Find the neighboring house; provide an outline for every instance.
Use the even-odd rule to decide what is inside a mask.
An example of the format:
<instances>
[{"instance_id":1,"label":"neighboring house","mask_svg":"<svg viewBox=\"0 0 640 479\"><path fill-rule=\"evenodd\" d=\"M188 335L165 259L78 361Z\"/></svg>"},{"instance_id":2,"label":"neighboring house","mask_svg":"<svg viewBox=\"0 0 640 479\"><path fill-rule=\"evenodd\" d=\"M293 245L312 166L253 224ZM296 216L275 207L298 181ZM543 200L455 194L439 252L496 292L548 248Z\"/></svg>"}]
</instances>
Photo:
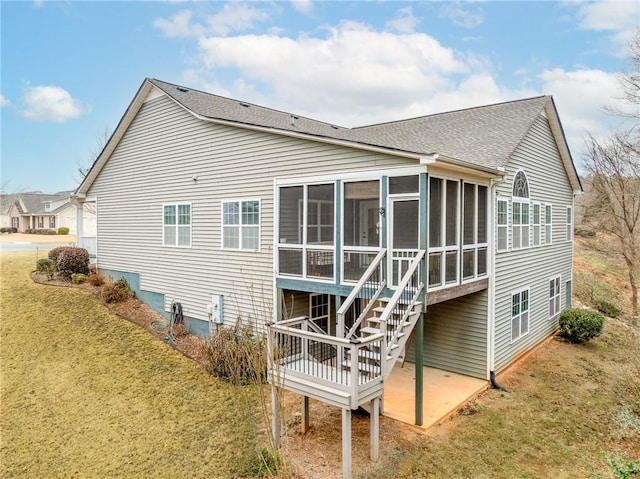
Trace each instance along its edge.
<instances>
[{"instance_id":1,"label":"neighboring house","mask_svg":"<svg viewBox=\"0 0 640 479\"><path fill-rule=\"evenodd\" d=\"M488 380L555 331L559 312L571 303L573 200L581 188L552 97L545 96L351 129L337 126L147 78L141 86L117 128L74 196L79 201L97 206L97 259L100 272L127 278L140 298L167 315L173 300L181 303L190 331L207 335L217 322L232 325L240 319L260 331L268 327L271 347L279 352L272 379L285 388L343 408L344 476L350 475L350 411L365 403L378 412L384 381L399 358L416 363L416 403L421 404L422 364ZM416 423L421 423L421 411L417 406Z\"/></svg>"},{"instance_id":2,"label":"neighboring house","mask_svg":"<svg viewBox=\"0 0 640 479\"><path fill-rule=\"evenodd\" d=\"M76 234L77 218L77 205L71 198L72 191L63 191L53 194L45 194L41 192L30 192L2 195L2 226L15 228L22 233L30 229L53 229L57 230L61 227L68 227L70 234ZM95 211L89 211L89 207L85 207L85 235L95 234Z\"/></svg>"}]
</instances>

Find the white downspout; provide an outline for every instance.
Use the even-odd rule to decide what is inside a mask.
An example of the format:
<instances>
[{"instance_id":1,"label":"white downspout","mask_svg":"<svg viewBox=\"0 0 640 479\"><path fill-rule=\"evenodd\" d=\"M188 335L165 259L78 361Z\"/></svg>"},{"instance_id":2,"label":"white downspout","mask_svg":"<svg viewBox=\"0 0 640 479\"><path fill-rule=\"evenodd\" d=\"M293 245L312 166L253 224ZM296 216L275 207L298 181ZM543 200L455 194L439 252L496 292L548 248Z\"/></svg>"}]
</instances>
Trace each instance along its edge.
<instances>
[{"instance_id":1,"label":"white downspout","mask_svg":"<svg viewBox=\"0 0 640 479\"><path fill-rule=\"evenodd\" d=\"M489 230L490 239L489 243L491 246L489 249L489 265L490 272L488 290L487 333L487 379L494 380L495 364L495 279L496 253L497 247L495 243L498 237L494 234L496 229L496 218L497 186L505 181L505 177L491 178L490 191L490 209L491 227Z\"/></svg>"}]
</instances>

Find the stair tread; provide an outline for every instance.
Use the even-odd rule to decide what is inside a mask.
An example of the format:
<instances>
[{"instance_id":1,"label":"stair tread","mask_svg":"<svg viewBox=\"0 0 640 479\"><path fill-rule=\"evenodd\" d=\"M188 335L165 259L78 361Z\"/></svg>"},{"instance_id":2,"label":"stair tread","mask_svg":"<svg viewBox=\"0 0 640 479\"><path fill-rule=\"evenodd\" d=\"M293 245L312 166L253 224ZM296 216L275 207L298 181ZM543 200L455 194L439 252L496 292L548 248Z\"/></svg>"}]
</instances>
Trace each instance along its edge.
<instances>
[{"instance_id":1,"label":"stair tread","mask_svg":"<svg viewBox=\"0 0 640 479\"><path fill-rule=\"evenodd\" d=\"M381 332L380 329L371 327L363 327L365 328L361 328L360 331L361 333L365 333L376 334Z\"/></svg>"}]
</instances>

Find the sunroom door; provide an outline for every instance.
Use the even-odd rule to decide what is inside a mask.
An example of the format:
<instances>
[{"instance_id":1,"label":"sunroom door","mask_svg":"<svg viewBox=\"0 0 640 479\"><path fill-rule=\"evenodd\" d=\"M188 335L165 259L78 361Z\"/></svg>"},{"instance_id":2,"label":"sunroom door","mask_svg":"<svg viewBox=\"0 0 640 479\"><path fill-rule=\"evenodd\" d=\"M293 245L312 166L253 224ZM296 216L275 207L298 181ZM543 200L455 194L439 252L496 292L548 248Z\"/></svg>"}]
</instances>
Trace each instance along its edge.
<instances>
[{"instance_id":1,"label":"sunroom door","mask_svg":"<svg viewBox=\"0 0 640 479\"><path fill-rule=\"evenodd\" d=\"M419 251L419 200L415 197L411 198L394 198L390 200L390 212L388 238L390 263L389 268L390 275L389 282L391 287L397 286L413 260Z\"/></svg>"}]
</instances>

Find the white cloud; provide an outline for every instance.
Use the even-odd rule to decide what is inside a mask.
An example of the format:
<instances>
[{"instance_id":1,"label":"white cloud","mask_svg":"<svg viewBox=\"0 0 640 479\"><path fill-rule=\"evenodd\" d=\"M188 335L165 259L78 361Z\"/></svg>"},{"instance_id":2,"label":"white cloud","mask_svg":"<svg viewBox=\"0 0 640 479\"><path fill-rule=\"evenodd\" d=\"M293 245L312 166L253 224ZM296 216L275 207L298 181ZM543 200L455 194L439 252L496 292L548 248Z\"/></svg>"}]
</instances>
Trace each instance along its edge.
<instances>
[{"instance_id":1,"label":"white cloud","mask_svg":"<svg viewBox=\"0 0 640 479\"><path fill-rule=\"evenodd\" d=\"M245 99L315 117L345 124L360 124L386 119L419 105L421 115L434 110L429 105L440 93L457 88L454 76L468 74L468 67L463 58L458 58L454 51L441 45L433 38L423 33L397 34L375 31L362 23L344 22L335 27L328 28L326 38L302 36L295 39L266 35L248 35L229 37L211 37L199 39L204 68L212 73L226 68L237 69L244 80L243 92L261 91L269 95L268 99L253 97ZM248 84L261 88L247 89Z\"/></svg>"},{"instance_id":2,"label":"white cloud","mask_svg":"<svg viewBox=\"0 0 640 479\"><path fill-rule=\"evenodd\" d=\"M192 16L192 12L188 10L183 10L174 15L171 19L158 18L153 23L155 27L161 30L166 37L185 37L195 34L194 27L190 24Z\"/></svg>"},{"instance_id":3,"label":"white cloud","mask_svg":"<svg viewBox=\"0 0 640 479\"><path fill-rule=\"evenodd\" d=\"M313 1L311 0L291 0L291 2L295 10L299 12L299 13L308 14L313 10Z\"/></svg>"},{"instance_id":4,"label":"white cloud","mask_svg":"<svg viewBox=\"0 0 640 479\"><path fill-rule=\"evenodd\" d=\"M233 32L239 32L248 30L254 27L258 22L262 22L268 19L267 13L252 6L236 2L232 2L224 5L217 13L205 16L202 24L193 22L193 12L189 10L182 10L169 19L161 18L154 20L153 25L160 30L167 37L180 37L212 35L225 36Z\"/></svg>"},{"instance_id":5,"label":"white cloud","mask_svg":"<svg viewBox=\"0 0 640 479\"><path fill-rule=\"evenodd\" d=\"M35 86L28 88L23 98L25 108L20 112L22 116L30 120L39 121L50 121L60 123L79 117L83 113L83 109L79 101L72 98L70 94L61 87L53 86Z\"/></svg>"},{"instance_id":6,"label":"white cloud","mask_svg":"<svg viewBox=\"0 0 640 479\"><path fill-rule=\"evenodd\" d=\"M481 10L477 9L475 12L469 9L463 9L459 3L450 3L448 4L444 4L440 10L440 15L451 20L453 24L465 28L472 28L484 23L484 17Z\"/></svg>"},{"instance_id":7,"label":"white cloud","mask_svg":"<svg viewBox=\"0 0 640 479\"><path fill-rule=\"evenodd\" d=\"M418 18L413 15L412 7L407 7L400 9L399 14L397 17L387 22L386 25L388 29L393 30L400 33L410 33L414 32L417 25L419 21Z\"/></svg>"},{"instance_id":8,"label":"white cloud","mask_svg":"<svg viewBox=\"0 0 640 479\"><path fill-rule=\"evenodd\" d=\"M581 2L576 5L578 9L577 14L580 20L579 28L586 30L591 30L607 32L611 32L611 39L618 55L623 57L626 53L626 45L631 38L634 32L638 27L640 16L640 4L635 0L601 0L592 2Z\"/></svg>"},{"instance_id":9,"label":"white cloud","mask_svg":"<svg viewBox=\"0 0 640 479\"><path fill-rule=\"evenodd\" d=\"M622 93L615 73L609 73L599 70L585 69L570 71L558 68L550 70L544 70L539 76L544 92L553 94L558 108L568 142L574 154L574 160L579 163L584 151L584 139L588 133L597 138L601 138L607 135L611 127L621 121L605 112L605 106L613 106L624 110L629 107L621 99Z\"/></svg>"},{"instance_id":10,"label":"white cloud","mask_svg":"<svg viewBox=\"0 0 640 479\"><path fill-rule=\"evenodd\" d=\"M10 102L4 95L0 94L0 107L4 107L9 105L10 103Z\"/></svg>"}]
</instances>

